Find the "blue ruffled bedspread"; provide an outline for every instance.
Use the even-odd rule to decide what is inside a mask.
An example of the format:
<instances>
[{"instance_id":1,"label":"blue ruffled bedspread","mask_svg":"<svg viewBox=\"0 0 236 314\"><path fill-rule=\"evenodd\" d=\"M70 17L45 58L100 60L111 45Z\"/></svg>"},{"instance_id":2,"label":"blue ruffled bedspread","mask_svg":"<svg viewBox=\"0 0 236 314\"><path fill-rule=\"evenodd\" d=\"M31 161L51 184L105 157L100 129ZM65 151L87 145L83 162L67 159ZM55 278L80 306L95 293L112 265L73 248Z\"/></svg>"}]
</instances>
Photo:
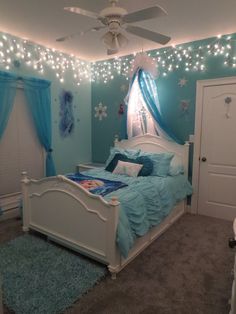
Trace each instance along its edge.
<instances>
[{"instance_id":1,"label":"blue ruffled bedspread","mask_svg":"<svg viewBox=\"0 0 236 314\"><path fill-rule=\"evenodd\" d=\"M88 175L106 179L120 181L128 184L128 186L114 192L110 193L104 197L108 201L113 195L117 196L121 204L120 216L117 231L117 243L123 257L127 257L129 252L133 245L136 238L145 234L153 226L160 224L168 215L176 204L187 196L192 194L192 187L186 178L182 175L164 177L152 176L135 178L122 175L116 175L104 170L105 169L93 169L82 173Z\"/></svg>"}]
</instances>

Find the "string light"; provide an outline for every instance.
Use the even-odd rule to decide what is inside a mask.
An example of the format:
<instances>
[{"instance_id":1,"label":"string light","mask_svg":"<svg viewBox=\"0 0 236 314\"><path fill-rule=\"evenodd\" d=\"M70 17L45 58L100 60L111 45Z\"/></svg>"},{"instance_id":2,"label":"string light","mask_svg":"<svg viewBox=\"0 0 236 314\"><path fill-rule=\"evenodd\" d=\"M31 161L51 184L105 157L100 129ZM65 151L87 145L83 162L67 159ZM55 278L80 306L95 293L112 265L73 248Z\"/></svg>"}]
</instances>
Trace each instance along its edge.
<instances>
[{"instance_id":1,"label":"string light","mask_svg":"<svg viewBox=\"0 0 236 314\"><path fill-rule=\"evenodd\" d=\"M129 74L136 54L135 52L131 55L123 57L117 57L108 60L95 62L87 62L78 58L72 54L71 55L65 54L50 48L38 45L27 40L18 38L7 34L0 33L0 64L7 70L11 70L23 64L30 67L41 75L44 73L46 68L53 70L56 78L61 83L65 82L65 76L67 71L72 71L71 75L73 79L78 86L84 81L95 82L102 82L106 84L110 81L115 79L116 75L123 76L128 80L130 79ZM198 46L198 42L194 42L192 46L188 44L182 45L175 45L165 48L149 51L148 55L157 63L159 76L165 76L181 68L186 72L206 71L207 67L206 60L209 56L214 57L221 56L223 60L223 65L229 67L236 68L235 40L236 34L230 35L218 35L205 45L202 44Z\"/></svg>"},{"instance_id":2,"label":"string light","mask_svg":"<svg viewBox=\"0 0 236 314\"><path fill-rule=\"evenodd\" d=\"M190 72L190 71L194 72L198 71L201 72L207 70L206 59L210 56L215 57L219 55L223 57L223 65L233 68L236 68L236 57L234 49L236 40L235 38L236 34L231 35L218 35L205 45L202 44L198 46L196 41L192 46L186 45L174 45L170 47L151 51L147 54L157 63L159 76L166 76L170 73L181 68L185 71ZM97 82L101 81L106 83L114 78L115 74L124 76L129 80L129 70L132 66L135 55L134 53L127 57L116 58L104 61L96 62L91 65L91 79L93 82Z\"/></svg>"},{"instance_id":3,"label":"string light","mask_svg":"<svg viewBox=\"0 0 236 314\"><path fill-rule=\"evenodd\" d=\"M66 71L71 70L74 78L75 83L78 85L85 80L90 80L90 62L86 62L78 58L73 55L69 55L56 51L53 47L52 49L38 45L27 40L18 38L11 35L0 33L0 64L7 70L11 70L22 65L27 65L25 66L30 67L41 75L44 73L45 68L51 69L55 72L55 76L59 82L64 83ZM73 74L77 74L75 77Z\"/></svg>"}]
</instances>

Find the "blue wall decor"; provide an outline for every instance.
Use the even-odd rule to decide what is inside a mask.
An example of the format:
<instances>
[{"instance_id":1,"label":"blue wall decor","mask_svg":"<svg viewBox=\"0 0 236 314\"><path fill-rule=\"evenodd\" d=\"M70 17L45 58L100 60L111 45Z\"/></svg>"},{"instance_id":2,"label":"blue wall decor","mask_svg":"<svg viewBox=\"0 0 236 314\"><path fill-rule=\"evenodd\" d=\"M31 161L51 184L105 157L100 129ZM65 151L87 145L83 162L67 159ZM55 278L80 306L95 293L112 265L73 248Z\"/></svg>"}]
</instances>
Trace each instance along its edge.
<instances>
[{"instance_id":1,"label":"blue wall decor","mask_svg":"<svg viewBox=\"0 0 236 314\"><path fill-rule=\"evenodd\" d=\"M73 104L73 95L71 91L62 90L59 97L60 101L60 119L59 126L60 134L62 137L66 137L72 134L72 133L74 129L74 123Z\"/></svg>"}]
</instances>

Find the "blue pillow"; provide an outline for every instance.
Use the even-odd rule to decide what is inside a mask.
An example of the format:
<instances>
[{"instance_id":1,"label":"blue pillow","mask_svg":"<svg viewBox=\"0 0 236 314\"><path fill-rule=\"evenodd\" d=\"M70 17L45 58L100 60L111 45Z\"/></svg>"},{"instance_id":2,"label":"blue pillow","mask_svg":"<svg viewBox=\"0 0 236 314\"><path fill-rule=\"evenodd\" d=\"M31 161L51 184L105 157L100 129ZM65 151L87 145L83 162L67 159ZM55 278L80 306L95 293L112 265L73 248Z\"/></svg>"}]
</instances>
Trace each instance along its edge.
<instances>
[{"instance_id":1,"label":"blue pillow","mask_svg":"<svg viewBox=\"0 0 236 314\"><path fill-rule=\"evenodd\" d=\"M152 161L153 165L153 170L151 174L151 176L156 176L165 177L169 174L170 166L171 161L174 156L174 154L172 153L151 153L143 152L139 154L141 155L139 156L144 156L149 158Z\"/></svg>"},{"instance_id":2,"label":"blue pillow","mask_svg":"<svg viewBox=\"0 0 236 314\"><path fill-rule=\"evenodd\" d=\"M140 150L123 149L118 147L111 147L110 150L110 154L105 164L105 167L107 167L112 160L114 158L115 154L119 153L124 155L128 157L129 158L135 158L139 156Z\"/></svg>"},{"instance_id":3,"label":"blue pillow","mask_svg":"<svg viewBox=\"0 0 236 314\"><path fill-rule=\"evenodd\" d=\"M148 176L152 173L153 169L153 164L149 157L143 156L141 156L134 159L130 158L123 154L117 153L105 169L106 170L110 172L113 172L117 165L119 160L122 161L129 162L137 164L142 164L143 166L140 171L139 170L138 176Z\"/></svg>"}]
</instances>

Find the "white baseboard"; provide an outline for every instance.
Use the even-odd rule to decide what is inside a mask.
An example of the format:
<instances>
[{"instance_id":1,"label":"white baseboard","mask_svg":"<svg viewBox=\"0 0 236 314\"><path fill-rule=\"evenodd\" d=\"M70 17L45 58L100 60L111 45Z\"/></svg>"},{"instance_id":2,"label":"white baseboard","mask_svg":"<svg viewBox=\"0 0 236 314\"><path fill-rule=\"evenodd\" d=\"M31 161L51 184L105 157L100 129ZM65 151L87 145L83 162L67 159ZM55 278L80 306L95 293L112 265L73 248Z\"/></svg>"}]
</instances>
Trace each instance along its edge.
<instances>
[{"instance_id":1,"label":"white baseboard","mask_svg":"<svg viewBox=\"0 0 236 314\"><path fill-rule=\"evenodd\" d=\"M4 211L2 215L0 217L0 222L10 219L17 218L21 217L20 216L20 212L19 208L15 208L7 211Z\"/></svg>"},{"instance_id":2,"label":"white baseboard","mask_svg":"<svg viewBox=\"0 0 236 314\"><path fill-rule=\"evenodd\" d=\"M0 197L0 205L3 212L1 216L0 214L0 221L4 221L5 220L19 217L20 215L19 204L20 206L21 193L15 193L6 195Z\"/></svg>"}]
</instances>

